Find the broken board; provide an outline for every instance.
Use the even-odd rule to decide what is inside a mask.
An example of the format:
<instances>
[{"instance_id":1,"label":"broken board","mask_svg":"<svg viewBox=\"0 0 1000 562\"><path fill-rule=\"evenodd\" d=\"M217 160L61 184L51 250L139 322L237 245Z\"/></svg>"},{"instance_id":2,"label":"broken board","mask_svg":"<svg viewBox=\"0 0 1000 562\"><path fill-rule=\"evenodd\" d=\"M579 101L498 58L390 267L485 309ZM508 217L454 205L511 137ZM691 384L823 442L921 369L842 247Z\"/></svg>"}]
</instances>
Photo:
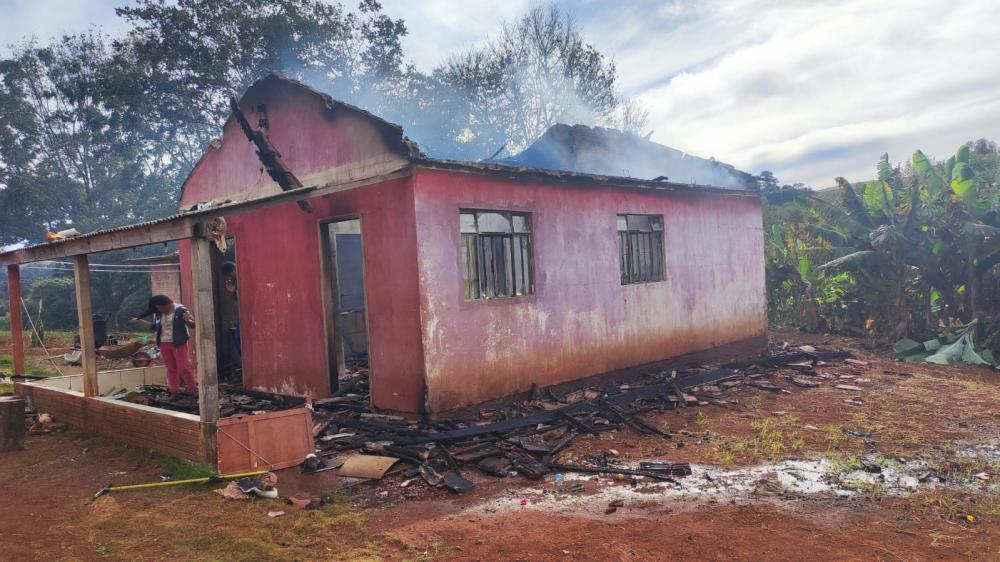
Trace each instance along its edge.
<instances>
[{"instance_id":1,"label":"broken board","mask_svg":"<svg viewBox=\"0 0 1000 562\"><path fill-rule=\"evenodd\" d=\"M339 470L339 476L373 479L381 479L385 474L399 459L395 457L391 457L359 454L347 458Z\"/></svg>"}]
</instances>

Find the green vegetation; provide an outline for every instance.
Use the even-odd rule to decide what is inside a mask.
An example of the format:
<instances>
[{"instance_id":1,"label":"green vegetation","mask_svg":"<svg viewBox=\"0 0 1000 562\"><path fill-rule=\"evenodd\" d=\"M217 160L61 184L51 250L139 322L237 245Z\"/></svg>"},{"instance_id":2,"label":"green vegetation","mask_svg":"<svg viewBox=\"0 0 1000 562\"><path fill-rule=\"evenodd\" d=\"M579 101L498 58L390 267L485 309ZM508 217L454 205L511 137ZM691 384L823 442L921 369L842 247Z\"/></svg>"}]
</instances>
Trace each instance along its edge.
<instances>
[{"instance_id":1,"label":"green vegetation","mask_svg":"<svg viewBox=\"0 0 1000 562\"><path fill-rule=\"evenodd\" d=\"M839 177L836 188L814 191L798 186L778 186L773 176L763 177L766 202L765 217L768 297L770 318L775 324L868 337L872 343L893 343L906 336L916 342L933 339L945 328L973 325L967 340L992 349L1000 348L1000 321L996 308L1000 298L1000 188L1000 151L995 143L982 140L965 144L949 160L934 163L918 150L907 164L893 165L886 154L877 162L875 179L855 185Z\"/></svg>"},{"instance_id":2,"label":"green vegetation","mask_svg":"<svg viewBox=\"0 0 1000 562\"><path fill-rule=\"evenodd\" d=\"M798 430L800 420L794 416L787 416L779 420L767 418L750 422L751 435L744 437L725 435L713 435L713 449L710 457L713 462L724 465L731 465L738 461L757 460L776 460L803 450L805 443Z\"/></svg>"},{"instance_id":3,"label":"green vegetation","mask_svg":"<svg viewBox=\"0 0 1000 562\"><path fill-rule=\"evenodd\" d=\"M163 474L170 474L173 480L184 480L208 477L215 475L208 466L181 459L174 457L156 457L158 463Z\"/></svg>"},{"instance_id":4,"label":"green vegetation","mask_svg":"<svg viewBox=\"0 0 1000 562\"><path fill-rule=\"evenodd\" d=\"M26 360L25 370L27 375L44 377L58 375L58 371L52 366L52 364L43 358L29 357ZM12 369L12 357L9 355L0 355L0 371L9 374ZM60 363L61 358L55 360Z\"/></svg>"}]
</instances>

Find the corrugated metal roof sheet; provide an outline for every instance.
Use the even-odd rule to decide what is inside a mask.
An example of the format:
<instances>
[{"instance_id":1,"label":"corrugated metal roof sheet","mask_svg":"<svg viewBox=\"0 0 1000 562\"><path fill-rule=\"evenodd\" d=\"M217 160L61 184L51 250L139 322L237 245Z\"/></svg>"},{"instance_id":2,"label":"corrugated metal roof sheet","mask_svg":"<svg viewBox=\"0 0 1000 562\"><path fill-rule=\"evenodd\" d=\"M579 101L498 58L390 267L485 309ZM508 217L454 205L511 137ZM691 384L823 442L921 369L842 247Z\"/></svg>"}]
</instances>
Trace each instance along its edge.
<instances>
[{"instance_id":1,"label":"corrugated metal roof sheet","mask_svg":"<svg viewBox=\"0 0 1000 562\"><path fill-rule=\"evenodd\" d=\"M0 258L7 257L18 252L29 252L34 249L51 247L70 242L117 233L140 230L146 228L188 218L230 214L238 211L242 208L258 205L263 202L270 201L279 201L283 199L291 199L317 189L317 186L307 186L299 189L276 193L265 197L244 201L227 203L211 206L206 206L165 217L137 223L93 231L69 238L31 245L0 253Z\"/></svg>"}]
</instances>

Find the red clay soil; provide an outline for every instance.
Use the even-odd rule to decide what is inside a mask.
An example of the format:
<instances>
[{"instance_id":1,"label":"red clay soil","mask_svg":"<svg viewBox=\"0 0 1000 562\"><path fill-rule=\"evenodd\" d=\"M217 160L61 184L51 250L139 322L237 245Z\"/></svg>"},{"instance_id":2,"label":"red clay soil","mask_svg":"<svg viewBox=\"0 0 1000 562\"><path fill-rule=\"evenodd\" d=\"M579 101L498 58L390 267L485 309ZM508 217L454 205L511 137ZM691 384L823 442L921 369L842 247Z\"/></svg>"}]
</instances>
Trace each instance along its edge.
<instances>
[{"instance_id":1,"label":"red clay soil","mask_svg":"<svg viewBox=\"0 0 1000 562\"><path fill-rule=\"evenodd\" d=\"M971 527L937 521L927 523L877 508L837 507L825 502L790 508L767 503L736 506L705 505L677 512L664 506L625 508L600 520L582 517L554 516L542 512L527 510L498 516L462 515L419 519L408 523L396 513L385 513L375 526L411 547L407 552L387 555L388 559L406 560L414 550L426 552L435 560L611 560L634 561L659 560L929 560L1000 560L999 524Z\"/></svg>"},{"instance_id":2,"label":"red clay soil","mask_svg":"<svg viewBox=\"0 0 1000 562\"><path fill-rule=\"evenodd\" d=\"M69 431L28 437L25 451L0 454L4 499L0 508L0 560L17 560L821 560L1000 560L1000 497L986 492L920 492L911 496L797 497L768 491L732 500L682 500L655 494L641 500L630 499L613 513L575 508L572 496L560 501L558 513L530 505L535 500L526 490L540 485L518 477L499 480L468 470L479 486L474 493L456 497L418 482L403 489L400 474L338 492L329 506L311 512L275 500L229 501L211 492L220 485L112 493L91 504L90 496L103 485L159 481L162 459L100 438ZM935 454L963 443L996 443L1000 436L1000 374L964 365L943 367L903 364L858 350L857 356L869 365L837 364L818 369L864 388L862 392L837 391L829 380L816 389L798 388L779 376L770 378L789 392L773 393L747 387L734 388L717 399L725 404L647 415L646 419L676 434L671 441L627 430L579 439L559 460L616 451L621 459L631 461L652 458L734 466L820 454L839 459L863 453L902 457ZM279 476L278 490L302 490L311 486L309 479L284 470ZM524 494L529 503L488 512L481 505L495 498L517 498ZM843 432L843 428L871 432L870 441ZM268 511L286 511L284 516L269 518ZM886 370L906 372L913 376L886 374ZM843 402L856 396L860 406ZM588 480L586 495L595 488Z\"/></svg>"}]
</instances>

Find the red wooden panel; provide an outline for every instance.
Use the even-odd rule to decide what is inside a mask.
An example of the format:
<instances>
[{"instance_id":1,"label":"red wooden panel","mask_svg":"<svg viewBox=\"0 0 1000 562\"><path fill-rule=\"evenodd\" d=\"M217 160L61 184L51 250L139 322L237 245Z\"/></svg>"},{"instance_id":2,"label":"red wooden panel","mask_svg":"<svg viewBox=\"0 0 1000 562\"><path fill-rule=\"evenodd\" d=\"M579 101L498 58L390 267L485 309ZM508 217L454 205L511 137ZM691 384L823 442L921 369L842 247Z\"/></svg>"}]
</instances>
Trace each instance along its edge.
<instances>
[{"instance_id":1,"label":"red wooden panel","mask_svg":"<svg viewBox=\"0 0 1000 562\"><path fill-rule=\"evenodd\" d=\"M219 473L224 474L242 472L259 468L282 469L300 464L306 456L314 451L310 410L304 407L289 410L277 411L254 415L243 415L224 418L217 422L218 434L218 455Z\"/></svg>"}]
</instances>

